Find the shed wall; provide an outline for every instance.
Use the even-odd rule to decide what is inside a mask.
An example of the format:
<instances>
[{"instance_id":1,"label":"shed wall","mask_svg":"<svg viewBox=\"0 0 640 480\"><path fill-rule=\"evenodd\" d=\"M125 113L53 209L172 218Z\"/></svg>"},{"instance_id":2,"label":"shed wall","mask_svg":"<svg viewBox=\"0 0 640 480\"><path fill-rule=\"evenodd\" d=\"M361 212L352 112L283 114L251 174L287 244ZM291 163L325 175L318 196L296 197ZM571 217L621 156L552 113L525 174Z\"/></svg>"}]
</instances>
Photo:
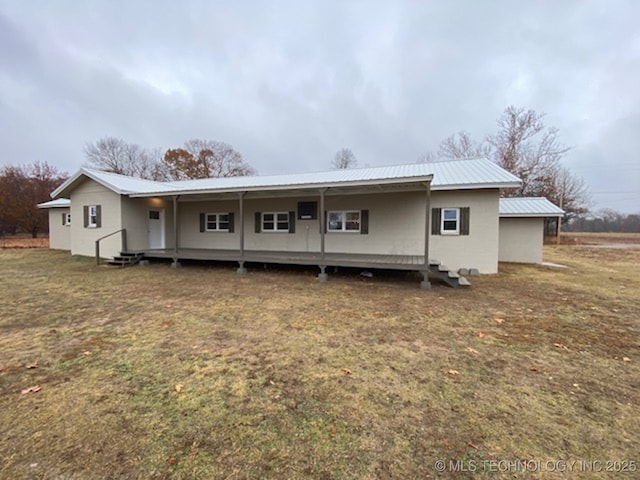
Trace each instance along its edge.
<instances>
[{"instance_id":1,"label":"shed wall","mask_svg":"<svg viewBox=\"0 0 640 480\"><path fill-rule=\"evenodd\" d=\"M544 218L512 218L504 217L499 220L500 229L499 246L499 260L505 262L528 263L541 263L543 259L543 230Z\"/></svg>"}]
</instances>

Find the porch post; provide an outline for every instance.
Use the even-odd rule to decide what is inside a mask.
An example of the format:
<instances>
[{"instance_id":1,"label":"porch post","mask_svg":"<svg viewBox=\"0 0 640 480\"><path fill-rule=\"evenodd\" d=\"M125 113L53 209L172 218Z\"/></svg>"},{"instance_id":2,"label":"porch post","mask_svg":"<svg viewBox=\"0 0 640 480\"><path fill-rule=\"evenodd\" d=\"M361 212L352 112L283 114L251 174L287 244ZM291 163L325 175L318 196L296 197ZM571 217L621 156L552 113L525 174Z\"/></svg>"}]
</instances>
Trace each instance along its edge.
<instances>
[{"instance_id":1,"label":"porch post","mask_svg":"<svg viewBox=\"0 0 640 480\"><path fill-rule=\"evenodd\" d=\"M321 263L319 266L320 270L320 274L318 276L318 281L322 282L326 282L328 277L325 270L326 269L325 260L325 230L326 226L325 209L325 193L327 189L320 189L320 209L319 213L320 233L320 245L321 249L320 253Z\"/></svg>"},{"instance_id":2,"label":"porch post","mask_svg":"<svg viewBox=\"0 0 640 480\"><path fill-rule=\"evenodd\" d=\"M431 200L431 182L425 182L426 190L426 194L425 203L426 207L425 218L425 226L424 249L424 269L422 272L423 276L423 280L421 283L421 288L426 289L431 289L431 286L428 275L429 271L429 242L431 221L430 220L431 206L430 208Z\"/></svg>"},{"instance_id":3,"label":"porch post","mask_svg":"<svg viewBox=\"0 0 640 480\"><path fill-rule=\"evenodd\" d=\"M178 223L178 203L179 195L175 195L172 197L173 203L173 218L174 240L174 244L173 261L171 266L175 268L180 266L180 263L178 261L178 244L179 240Z\"/></svg>"},{"instance_id":4,"label":"porch post","mask_svg":"<svg viewBox=\"0 0 640 480\"><path fill-rule=\"evenodd\" d=\"M239 229L240 237L239 241L240 243L240 254L239 267L236 272L240 275L243 275L247 273L246 269L244 266L244 252L245 248L244 243L245 240L244 235L245 231L244 218L244 197L247 192L239 192L239 219L240 231Z\"/></svg>"}]
</instances>

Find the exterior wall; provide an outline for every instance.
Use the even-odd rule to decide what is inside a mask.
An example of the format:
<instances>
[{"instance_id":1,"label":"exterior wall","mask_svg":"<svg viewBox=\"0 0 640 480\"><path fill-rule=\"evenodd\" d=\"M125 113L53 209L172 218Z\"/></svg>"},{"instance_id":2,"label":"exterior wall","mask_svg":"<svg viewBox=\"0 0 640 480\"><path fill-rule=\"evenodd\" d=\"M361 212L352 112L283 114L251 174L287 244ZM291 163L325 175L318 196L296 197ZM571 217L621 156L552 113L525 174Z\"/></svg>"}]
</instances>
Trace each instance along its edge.
<instances>
[{"instance_id":1,"label":"exterior wall","mask_svg":"<svg viewBox=\"0 0 640 480\"><path fill-rule=\"evenodd\" d=\"M71 225L64 225L62 217L70 212L70 208L50 208L48 212L49 222L49 245L51 249L70 250L71 248ZM72 222L74 220L72 216Z\"/></svg>"},{"instance_id":2,"label":"exterior wall","mask_svg":"<svg viewBox=\"0 0 640 480\"><path fill-rule=\"evenodd\" d=\"M345 232L328 232L325 237L325 248L327 252L346 253L409 255L424 255L425 207L425 192L393 193L325 196L325 210L369 210L369 234ZM498 266L498 245L499 235L498 212L499 193L497 189L490 190L444 191L432 192L431 207L470 207L470 235L430 235L430 258L440 261L453 270L461 268L476 268L482 273L496 273ZM199 202L180 202L179 208L180 248L240 249L239 202L234 200ZM295 233L275 232L255 233L255 212L282 212L297 211L297 202L302 201L317 201L319 206L319 196L264 199L246 199L244 203L245 217L245 249L250 250L316 252L320 250L320 229L319 220L296 220ZM199 213L222 213L233 212L236 220L235 232L199 232Z\"/></svg>"},{"instance_id":3,"label":"exterior wall","mask_svg":"<svg viewBox=\"0 0 640 480\"><path fill-rule=\"evenodd\" d=\"M75 255L95 256L95 241L99 238L122 228L121 213L121 199L119 195L90 179L85 179L71 194L71 253ZM83 206L101 205L101 226L96 228L85 228L83 220L84 215ZM121 249L121 236L117 234L102 241L100 245L101 251L101 256L106 258L118 255Z\"/></svg>"},{"instance_id":4,"label":"exterior wall","mask_svg":"<svg viewBox=\"0 0 640 480\"><path fill-rule=\"evenodd\" d=\"M230 249L239 250L240 246L239 209L239 201L229 200L221 201L195 202L184 201L178 204L179 246L182 248L223 249ZM200 213L231 213L232 211L235 216L235 233L223 232L200 232ZM246 244L246 236L249 232L245 230L245 246ZM246 214L246 202L245 200L245 216ZM172 224L172 218L168 220Z\"/></svg>"},{"instance_id":5,"label":"exterior wall","mask_svg":"<svg viewBox=\"0 0 640 480\"><path fill-rule=\"evenodd\" d=\"M369 234L346 232L328 232L325 237L325 251L330 252L411 255L424 254L425 193L419 192L326 196L325 201L326 210L369 210ZM180 247L186 248L239 249L240 236L239 215L239 202L235 200L202 202L181 202L179 206ZM245 222L245 249L250 250L262 250L316 252L320 250L320 220L295 220L295 233L277 232L267 232L255 233L255 212L297 212L297 204L301 201L314 201L319 203L319 196L264 199L244 199ZM199 213L222 213L233 212L236 220L235 232L199 232Z\"/></svg>"},{"instance_id":6,"label":"exterior wall","mask_svg":"<svg viewBox=\"0 0 640 480\"><path fill-rule=\"evenodd\" d=\"M165 248L173 248L174 243L173 224L173 204L170 199L150 198L131 198L122 196L122 228L126 228L127 240L127 249L132 251L139 250L144 250L149 248L149 209L164 210L164 218Z\"/></svg>"},{"instance_id":7,"label":"exterior wall","mask_svg":"<svg viewBox=\"0 0 640 480\"><path fill-rule=\"evenodd\" d=\"M430 258L441 262L453 271L462 268L476 268L482 273L497 273L498 266L499 216L499 191L495 189L476 190L440 191L432 192L431 208L442 208L470 207L470 222L469 235L430 235Z\"/></svg>"},{"instance_id":8,"label":"exterior wall","mask_svg":"<svg viewBox=\"0 0 640 480\"><path fill-rule=\"evenodd\" d=\"M528 263L541 263L543 258L543 218L505 218L499 220L500 235L499 238L499 260L505 262Z\"/></svg>"}]
</instances>

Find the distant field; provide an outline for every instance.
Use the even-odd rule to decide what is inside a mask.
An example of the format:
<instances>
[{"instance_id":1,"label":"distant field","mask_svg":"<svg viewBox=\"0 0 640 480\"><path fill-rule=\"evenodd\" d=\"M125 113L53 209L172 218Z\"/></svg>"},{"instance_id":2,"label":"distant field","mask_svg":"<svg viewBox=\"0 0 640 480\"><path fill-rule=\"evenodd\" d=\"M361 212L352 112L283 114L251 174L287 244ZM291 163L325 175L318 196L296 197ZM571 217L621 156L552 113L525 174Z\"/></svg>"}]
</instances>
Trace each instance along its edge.
<instances>
[{"instance_id":1,"label":"distant field","mask_svg":"<svg viewBox=\"0 0 640 480\"><path fill-rule=\"evenodd\" d=\"M582 232L561 232L561 242L564 244L640 244L640 233L620 233L610 232L604 233Z\"/></svg>"},{"instance_id":2,"label":"distant field","mask_svg":"<svg viewBox=\"0 0 640 480\"><path fill-rule=\"evenodd\" d=\"M47 248L49 244L48 236L39 236L36 238L31 238L31 235L21 234L11 236L13 235L0 236L0 248Z\"/></svg>"},{"instance_id":3,"label":"distant field","mask_svg":"<svg viewBox=\"0 0 640 480\"><path fill-rule=\"evenodd\" d=\"M326 285L315 282L314 272L254 270L239 278L230 267L194 265L172 270L166 263L122 269L94 265L94 261L44 249L3 249L0 258L0 478L15 479L243 479L264 478L307 479L612 478L609 472L554 471L554 461L593 462L627 472L614 478L638 478L640 420L640 251L549 245L545 258L568 269L502 264L499 274L474 278L470 291L437 286L429 292L418 289L418 279L406 274L361 280L355 275L332 275ZM530 461L528 471L497 471L520 460ZM443 473L436 470L437 460L445 461Z\"/></svg>"}]
</instances>

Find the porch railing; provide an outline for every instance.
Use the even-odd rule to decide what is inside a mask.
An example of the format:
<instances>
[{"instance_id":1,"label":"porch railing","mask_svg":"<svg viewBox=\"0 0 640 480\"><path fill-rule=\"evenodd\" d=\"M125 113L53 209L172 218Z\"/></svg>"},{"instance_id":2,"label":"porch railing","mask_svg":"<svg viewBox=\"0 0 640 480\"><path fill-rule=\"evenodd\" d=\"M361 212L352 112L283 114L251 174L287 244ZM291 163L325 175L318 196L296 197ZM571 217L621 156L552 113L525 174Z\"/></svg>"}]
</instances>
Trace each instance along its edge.
<instances>
[{"instance_id":1,"label":"porch railing","mask_svg":"<svg viewBox=\"0 0 640 480\"><path fill-rule=\"evenodd\" d=\"M128 249L127 248L126 229L120 229L97 239L95 242L95 248L96 264L100 266L100 242L103 240L119 233L122 233L121 237L122 245L121 251L124 252Z\"/></svg>"}]
</instances>

